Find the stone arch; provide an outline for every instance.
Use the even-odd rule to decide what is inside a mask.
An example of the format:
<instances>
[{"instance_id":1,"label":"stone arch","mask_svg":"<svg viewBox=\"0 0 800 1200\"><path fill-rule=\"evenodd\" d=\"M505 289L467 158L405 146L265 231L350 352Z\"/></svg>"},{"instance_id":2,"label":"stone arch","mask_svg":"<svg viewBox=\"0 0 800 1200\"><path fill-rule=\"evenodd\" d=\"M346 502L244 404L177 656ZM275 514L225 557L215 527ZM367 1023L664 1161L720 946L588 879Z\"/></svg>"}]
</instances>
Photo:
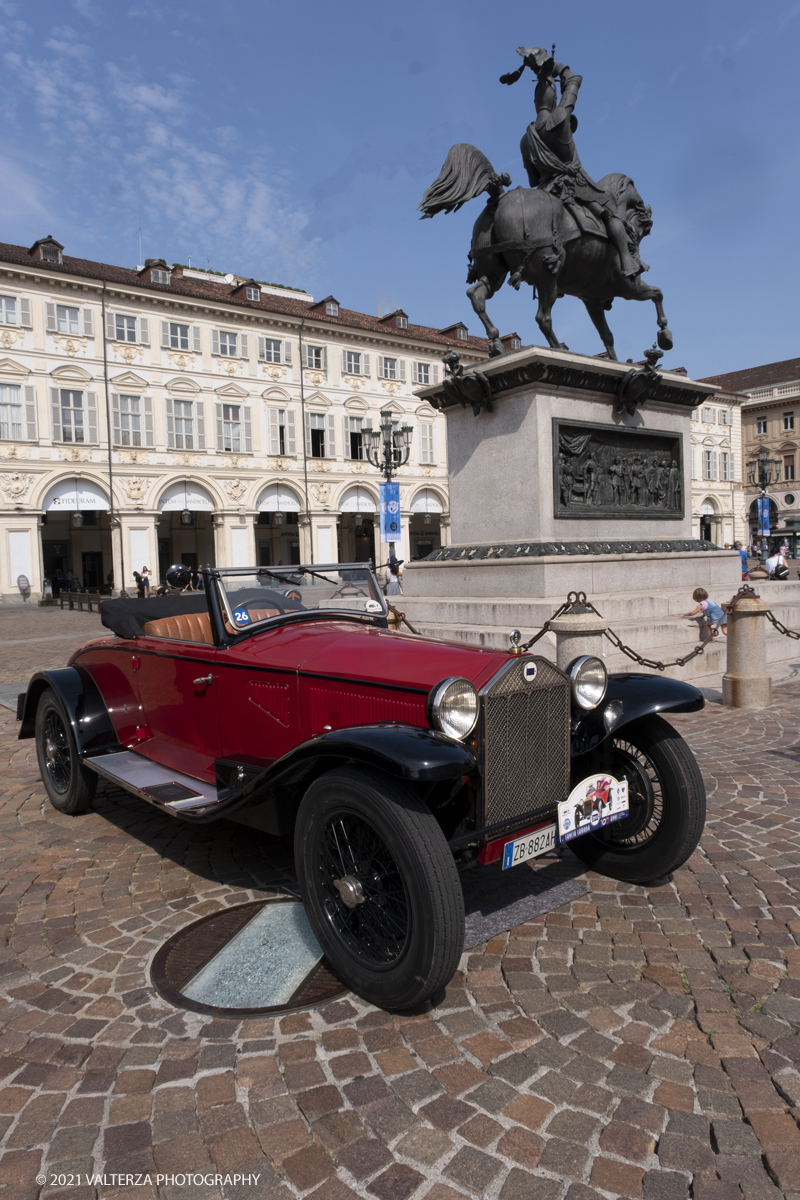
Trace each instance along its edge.
<instances>
[{"instance_id":1,"label":"stone arch","mask_svg":"<svg viewBox=\"0 0 800 1200\"><path fill-rule=\"evenodd\" d=\"M365 483L346 483L341 486L333 507L340 512L378 513L379 509L379 498L374 487Z\"/></svg>"},{"instance_id":2,"label":"stone arch","mask_svg":"<svg viewBox=\"0 0 800 1200\"><path fill-rule=\"evenodd\" d=\"M292 398L289 392L282 388L276 386L265 389L262 393L262 397L266 402L289 403Z\"/></svg>"},{"instance_id":3,"label":"stone arch","mask_svg":"<svg viewBox=\"0 0 800 1200\"><path fill-rule=\"evenodd\" d=\"M437 415L435 410L428 403L423 403L414 410L417 417L421 419L434 419Z\"/></svg>"},{"instance_id":4,"label":"stone arch","mask_svg":"<svg viewBox=\"0 0 800 1200\"><path fill-rule=\"evenodd\" d=\"M418 488L411 498L408 507L410 513L428 513L441 515L447 511L447 504L446 499L438 488L425 485Z\"/></svg>"},{"instance_id":5,"label":"stone arch","mask_svg":"<svg viewBox=\"0 0 800 1200\"><path fill-rule=\"evenodd\" d=\"M347 411L355 415L364 414L369 410L369 405L362 397L355 395L350 397L344 402L344 406Z\"/></svg>"},{"instance_id":6,"label":"stone arch","mask_svg":"<svg viewBox=\"0 0 800 1200\"><path fill-rule=\"evenodd\" d=\"M184 376L177 376L167 381L164 385L168 393L176 395L190 395L195 397L201 393L201 387L194 379Z\"/></svg>"},{"instance_id":7,"label":"stone arch","mask_svg":"<svg viewBox=\"0 0 800 1200\"><path fill-rule=\"evenodd\" d=\"M190 511L211 512L223 510L226 506L226 499L219 488L218 482L204 475L202 485L187 473L180 475L174 475L166 480L161 479L155 506L159 511L180 511L186 507Z\"/></svg>"},{"instance_id":8,"label":"stone arch","mask_svg":"<svg viewBox=\"0 0 800 1200\"><path fill-rule=\"evenodd\" d=\"M77 382L83 384L88 384L94 382L94 377L87 371L76 363L72 362L55 367L50 373L51 378L58 381L73 382Z\"/></svg>"},{"instance_id":9,"label":"stone arch","mask_svg":"<svg viewBox=\"0 0 800 1200\"><path fill-rule=\"evenodd\" d=\"M59 473L56 477L50 475L40 480L33 493L33 507L48 511L52 509L70 512L76 511L76 504L71 502L70 485L75 485L73 492L77 491L80 506L82 492L85 491L87 498L86 508L101 511L108 511L110 506L108 499L108 480L91 472L73 468ZM45 502L54 499L59 492L63 493L62 503L49 504L45 509ZM87 501L90 496L96 501L102 499L106 502L103 508L99 503ZM114 492L115 507L120 506L116 486Z\"/></svg>"},{"instance_id":10,"label":"stone arch","mask_svg":"<svg viewBox=\"0 0 800 1200\"><path fill-rule=\"evenodd\" d=\"M258 512L293 511L300 512L303 508L302 498L294 487L281 479L272 481L262 488L257 498L255 506Z\"/></svg>"}]
</instances>

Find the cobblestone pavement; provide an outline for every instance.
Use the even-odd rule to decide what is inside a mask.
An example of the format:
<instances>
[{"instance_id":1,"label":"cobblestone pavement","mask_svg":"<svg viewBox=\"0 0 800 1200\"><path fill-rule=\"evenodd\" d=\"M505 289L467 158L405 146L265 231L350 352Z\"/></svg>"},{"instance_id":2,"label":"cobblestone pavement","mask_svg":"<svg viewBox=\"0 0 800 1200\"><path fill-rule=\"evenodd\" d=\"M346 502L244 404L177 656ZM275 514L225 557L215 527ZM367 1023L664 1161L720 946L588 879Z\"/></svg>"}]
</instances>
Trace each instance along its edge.
<instances>
[{"instance_id":1,"label":"cobblestone pavement","mask_svg":"<svg viewBox=\"0 0 800 1200\"><path fill-rule=\"evenodd\" d=\"M149 986L148 961L172 932L216 908L265 895L292 865L283 844L231 824L187 828L113 789L99 790L93 812L71 819L46 804L31 741L17 742L13 714L0 708L0 834L2 838L0 993L0 1197L205 1200L293 1199L442 1200L482 1196L511 1200L575 1200L619 1196L647 1200L800 1200L800 700L788 685L764 713L748 714L715 707L674 721L698 754L709 792L709 820L701 848L671 882L644 889L588 875L589 895L466 954L441 1006L418 1016L390 1016L351 997L284 1019L219 1020L174 1010ZM174 1177L158 1185L86 1185L94 1172ZM569 854L549 868L576 875L581 868ZM260 1176L256 1184L216 1183L233 1174ZM60 643L52 642L50 663L65 661ZM36 1185L39 1171L64 1183Z\"/></svg>"}]
</instances>

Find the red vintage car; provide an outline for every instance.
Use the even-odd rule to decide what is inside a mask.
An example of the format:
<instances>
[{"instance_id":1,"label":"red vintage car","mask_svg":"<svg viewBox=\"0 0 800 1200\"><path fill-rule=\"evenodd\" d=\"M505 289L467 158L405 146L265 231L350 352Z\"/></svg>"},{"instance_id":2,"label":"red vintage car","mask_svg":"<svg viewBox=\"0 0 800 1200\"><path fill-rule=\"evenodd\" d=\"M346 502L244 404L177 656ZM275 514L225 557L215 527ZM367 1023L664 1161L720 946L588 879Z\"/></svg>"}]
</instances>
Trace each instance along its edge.
<instances>
[{"instance_id":1,"label":"red vintage car","mask_svg":"<svg viewBox=\"0 0 800 1200\"><path fill-rule=\"evenodd\" d=\"M167 577L176 594L147 600L119 599L101 603L102 620L110 632L77 650L66 669L36 673L18 704L22 738L35 737L42 779L54 808L77 815L91 805L99 777L110 780L177 819L202 823L227 818L280 837L293 835L297 875L308 918L332 968L356 993L381 1006L403 1010L435 996L455 971L463 946L464 904L458 869L477 861L512 866L553 846L560 809L576 785L602 775L627 782L628 816L569 843L585 864L619 879L641 883L667 874L685 862L699 840L705 817L705 792L697 765L684 741L658 713L701 709L702 694L679 681L636 674L607 675L601 659L582 656L564 672L542 657L435 640L389 630L387 604L370 565L335 565L204 570L202 592L179 593L191 576L186 568L172 567Z\"/></svg>"}]
</instances>

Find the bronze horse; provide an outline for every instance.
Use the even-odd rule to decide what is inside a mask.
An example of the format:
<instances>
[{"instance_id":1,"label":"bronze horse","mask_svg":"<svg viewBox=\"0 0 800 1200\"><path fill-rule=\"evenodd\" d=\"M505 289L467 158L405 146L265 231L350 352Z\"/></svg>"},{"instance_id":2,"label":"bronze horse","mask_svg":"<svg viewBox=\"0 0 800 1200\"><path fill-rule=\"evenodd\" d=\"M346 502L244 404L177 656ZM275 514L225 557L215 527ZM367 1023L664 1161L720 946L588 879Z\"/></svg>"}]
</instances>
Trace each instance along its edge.
<instances>
[{"instance_id":1,"label":"bronze horse","mask_svg":"<svg viewBox=\"0 0 800 1200\"><path fill-rule=\"evenodd\" d=\"M488 335L492 357L505 353L498 331L486 312L486 301L496 293L510 273L509 284L518 289L522 281L533 286L540 300L535 320L553 349L566 349L553 332L552 309L558 296L571 295L582 300L610 358L616 360L614 340L605 316L615 297L639 301L652 300L656 306L659 347L669 351L674 343L663 308L663 291L644 282L641 276L627 277L621 273L618 253L599 226L596 234L583 231L569 208L546 190L520 187L508 192L503 188L512 182L507 174L498 176L483 153L471 144L453 145L437 180L427 188L419 207L424 217L432 217L439 211L453 212L485 190L490 200L473 227L467 294ZM612 172L598 182L613 197L634 250L652 228L652 208L644 205L630 177Z\"/></svg>"}]
</instances>

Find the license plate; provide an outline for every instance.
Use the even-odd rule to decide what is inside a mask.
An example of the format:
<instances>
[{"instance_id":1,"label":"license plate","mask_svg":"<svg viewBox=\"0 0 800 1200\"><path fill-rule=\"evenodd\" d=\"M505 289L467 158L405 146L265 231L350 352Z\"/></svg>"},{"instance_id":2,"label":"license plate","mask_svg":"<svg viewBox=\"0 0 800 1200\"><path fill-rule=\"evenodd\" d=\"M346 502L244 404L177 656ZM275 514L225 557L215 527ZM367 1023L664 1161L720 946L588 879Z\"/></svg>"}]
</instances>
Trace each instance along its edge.
<instances>
[{"instance_id":1,"label":"license plate","mask_svg":"<svg viewBox=\"0 0 800 1200\"><path fill-rule=\"evenodd\" d=\"M506 843L504 847L503 860L503 870L510 868L530 859L541 855L554 848L556 828L554 823L526 834L518 839Z\"/></svg>"},{"instance_id":2,"label":"license plate","mask_svg":"<svg viewBox=\"0 0 800 1200\"><path fill-rule=\"evenodd\" d=\"M591 832L597 831L627 816L629 811L628 788L627 780L620 781L608 774L598 774L585 779L573 789L568 799L558 805L558 842L562 844Z\"/></svg>"}]
</instances>

